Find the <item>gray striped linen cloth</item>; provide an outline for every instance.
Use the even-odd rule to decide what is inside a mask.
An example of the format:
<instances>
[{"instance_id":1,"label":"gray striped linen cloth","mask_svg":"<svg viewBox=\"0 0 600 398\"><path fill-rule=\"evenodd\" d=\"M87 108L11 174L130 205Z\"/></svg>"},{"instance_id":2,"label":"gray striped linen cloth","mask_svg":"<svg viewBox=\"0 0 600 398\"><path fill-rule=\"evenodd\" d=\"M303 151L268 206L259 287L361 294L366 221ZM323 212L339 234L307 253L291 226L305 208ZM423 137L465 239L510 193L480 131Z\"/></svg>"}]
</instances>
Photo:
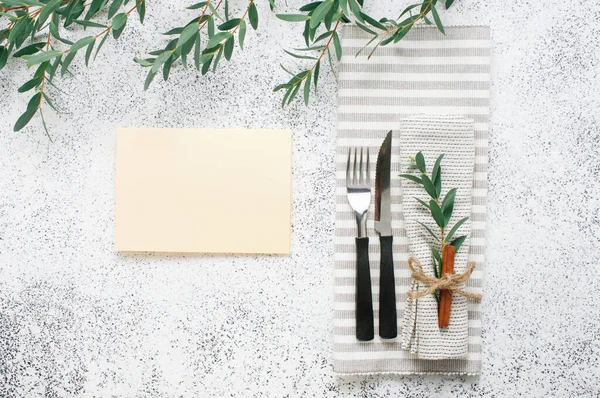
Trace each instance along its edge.
<instances>
[{"instance_id":1,"label":"gray striped linen cloth","mask_svg":"<svg viewBox=\"0 0 600 398\"><path fill-rule=\"evenodd\" d=\"M451 188L457 188L453 211L446 234L458 220L471 216L474 160L474 140L473 121L459 117L420 115L401 120L399 131L399 147L402 172L418 176L418 170L408 168L409 163L408 158L421 151L425 157L427 170L430 174L435 161L439 155L444 154L441 164L442 199ZM438 304L433 294L418 299L406 298L402 336L402 349L408 349L420 359L445 359L466 357L468 350L468 315L466 298L459 295L453 295L448 328L438 328ZM423 186L402 178L402 206L410 254L419 260L426 274L434 276L433 264L430 247L435 244L439 249L439 244L418 222L422 222L438 235L439 230L428 210L419 203L416 198L429 203L430 199ZM468 235L455 257L455 272L462 273L466 267L470 241L471 220L467 220L459 228L454 236ZM411 290L426 290L428 286L413 280Z\"/></svg>"},{"instance_id":2,"label":"gray striped linen cloth","mask_svg":"<svg viewBox=\"0 0 600 398\"><path fill-rule=\"evenodd\" d=\"M368 60L364 51L359 57L353 56L369 41L369 35L354 26L346 26L343 31L342 44L345 55L340 63L337 149L336 158L336 221L334 243L334 371L341 375L374 374L479 374L481 365L481 317L479 303L467 301L468 327L468 352L464 358L433 360L420 359L402 348L400 329L398 339L383 340L378 337L379 240L373 229L373 206L368 213L368 232L371 239L370 249L376 336L371 342L358 342L355 337L354 295L355 283L355 249L356 223L346 198L345 171L348 149L354 146L367 146L371 153L371 167L375 170L376 154L387 131L396 130L392 159L392 176L391 185L394 244L394 259L399 328L404 317L405 293L411 289L412 282L407 265L409 250L402 210L402 194L400 174L402 169L398 144L400 121L408 116L419 114L458 115L473 120L475 151L474 179L472 195L469 261L477 261L477 267L466 287L469 291L480 292L484 267L485 222L487 185L490 78L490 39L489 28L479 26L447 27L444 37L433 27L417 26L399 43L382 47Z\"/></svg>"}]
</instances>

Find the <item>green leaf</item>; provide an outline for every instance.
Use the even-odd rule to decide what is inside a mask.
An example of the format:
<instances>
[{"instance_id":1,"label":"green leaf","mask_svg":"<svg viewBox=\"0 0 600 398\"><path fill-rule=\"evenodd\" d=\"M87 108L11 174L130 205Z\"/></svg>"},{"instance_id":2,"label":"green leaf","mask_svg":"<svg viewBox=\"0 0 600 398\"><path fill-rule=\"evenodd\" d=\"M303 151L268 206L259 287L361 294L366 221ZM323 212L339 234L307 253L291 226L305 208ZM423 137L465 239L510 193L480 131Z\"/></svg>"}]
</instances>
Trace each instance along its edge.
<instances>
[{"instance_id":1,"label":"green leaf","mask_svg":"<svg viewBox=\"0 0 600 398\"><path fill-rule=\"evenodd\" d=\"M355 16L358 21L363 23L365 22L361 14L361 9L359 5L356 0L348 0L349 5L353 15Z\"/></svg>"},{"instance_id":2,"label":"green leaf","mask_svg":"<svg viewBox=\"0 0 600 398\"><path fill-rule=\"evenodd\" d=\"M145 80L144 86L144 90L147 90L150 85L156 74L156 72L153 72L151 68Z\"/></svg>"},{"instance_id":3,"label":"green leaf","mask_svg":"<svg viewBox=\"0 0 600 398\"><path fill-rule=\"evenodd\" d=\"M276 17L282 20L290 22L299 22L306 21L310 19L310 16L302 14L276 14Z\"/></svg>"},{"instance_id":4,"label":"green leaf","mask_svg":"<svg viewBox=\"0 0 600 398\"><path fill-rule=\"evenodd\" d=\"M163 68L163 77L164 81L167 81L170 73L171 67L175 57L174 56L170 56L165 62Z\"/></svg>"},{"instance_id":5,"label":"green leaf","mask_svg":"<svg viewBox=\"0 0 600 398\"><path fill-rule=\"evenodd\" d=\"M61 71L61 76L63 76L67 71L70 64L76 55L77 51L81 49L82 47L87 46L95 42L95 36L89 36L79 40L72 45L62 64Z\"/></svg>"},{"instance_id":6,"label":"green leaf","mask_svg":"<svg viewBox=\"0 0 600 398\"><path fill-rule=\"evenodd\" d=\"M209 58L206 59L203 63L201 71L202 75L205 75L208 71L210 68L211 63L213 59L214 55L211 54Z\"/></svg>"},{"instance_id":7,"label":"green leaf","mask_svg":"<svg viewBox=\"0 0 600 398\"><path fill-rule=\"evenodd\" d=\"M107 28L107 26L105 25L90 21L80 20L74 20L75 23L85 27L92 27L103 28Z\"/></svg>"},{"instance_id":8,"label":"green leaf","mask_svg":"<svg viewBox=\"0 0 600 398\"><path fill-rule=\"evenodd\" d=\"M214 60L213 65L213 72L215 72L222 55L224 50L223 47L221 47L218 52Z\"/></svg>"},{"instance_id":9,"label":"green leaf","mask_svg":"<svg viewBox=\"0 0 600 398\"><path fill-rule=\"evenodd\" d=\"M42 93L43 97L48 105L54 110L57 112L58 112L57 108L56 108L51 100L47 95L46 93Z\"/></svg>"},{"instance_id":10,"label":"green leaf","mask_svg":"<svg viewBox=\"0 0 600 398\"><path fill-rule=\"evenodd\" d=\"M173 54L173 52L169 51L165 51L159 55L156 59L151 69L151 72L155 73L159 72L158 71L161 67Z\"/></svg>"},{"instance_id":11,"label":"green leaf","mask_svg":"<svg viewBox=\"0 0 600 398\"><path fill-rule=\"evenodd\" d=\"M234 46L234 38L232 35L226 42L224 46L224 53L226 60L230 61L233 52Z\"/></svg>"},{"instance_id":12,"label":"green leaf","mask_svg":"<svg viewBox=\"0 0 600 398\"><path fill-rule=\"evenodd\" d=\"M100 9L100 8L104 6L106 1L104 0L92 0L89 7L87 12L84 18L86 20L90 20ZM60 3L63 1L61 0L57 1Z\"/></svg>"},{"instance_id":13,"label":"green leaf","mask_svg":"<svg viewBox=\"0 0 600 398\"><path fill-rule=\"evenodd\" d=\"M433 183L430 179L426 174L423 174L422 177L423 185L426 191L429 195L431 197L434 199L438 199L437 192Z\"/></svg>"},{"instance_id":14,"label":"green leaf","mask_svg":"<svg viewBox=\"0 0 600 398\"><path fill-rule=\"evenodd\" d=\"M178 28L174 28L162 34L165 35L178 35L182 33L184 29L184 27L176 27Z\"/></svg>"},{"instance_id":15,"label":"green leaf","mask_svg":"<svg viewBox=\"0 0 600 398\"><path fill-rule=\"evenodd\" d=\"M177 42L177 47L181 47L182 46L195 36L195 35L198 31L199 25L198 23L192 23L185 27L180 36Z\"/></svg>"},{"instance_id":16,"label":"green leaf","mask_svg":"<svg viewBox=\"0 0 600 398\"><path fill-rule=\"evenodd\" d=\"M441 162L445 154L440 154L442 155L439 155L435 162L432 172L432 180L435 181L439 172L440 168Z\"/></svg>"},{"instance_id":17,"label":"green leaf","mask_svg":"<svg viewBox=\"0 0 600 398\"><path fill-rule=\"evenodd\" d=\"M310 71L308 75L305 79L304 88L304 99L305 105L308 105L309 101L310 93L310 89L312 74Z\"/></svg>"},{"instance_id":18,"label":"green leaf","mask_svg":"<svg viewBox=\"0 0 600 398\"><path fill-rule=\"evenodd\" d=\"M295 58L301 59L305 59L316 60L317 58L313 56L300 55L296 54L295 54L286 50L284 50L284 52L291 56Z\"/></svg>"},{"instance_id":19,"label":"green leaf","mask_svg":"<svg viewBox=\"0 0 600 398\"><path fill-rule=\"evenodd\" d=\"M112 28L113 36L116 40L120 36L127 22L127 14L123 13L119 13L113 18L112 23Z\"/></svg>"},{"instance_id":20,"label":"green leaf","mask_svg":"<svg viewBox=\"0 0 600 398\"><path fill-rule=\"evenodd\" d=\"M436 223L440 228L444 228L445 226L444 217L441 209L438 204L434 200L430 200L430 212Z\"/></svg>"},{"instance_id":21,"label":"green leaf","mask_svg":"<svg viewBox=\"0 0 600 398\"><path fill-rule=\"evenodd\" d=\"M100 42L100 43L97 48L94 56L94 60L96 58L100 50L109 36L108 32L106 33L105 33L103 38Z\"/></svg>"},{"instance_id":22,"label":"green leaf","mask_svg":"<svg viewBox=\"0 0 600 398\"><path fill-rule=\"evenodd\" d=\"M258 26L258 12L254 2L252 2L249 7L248 14L250 23L254 30L256 30Z\"/></svg>"},{"instance_id":23,"label":"green leaf","mask_svg":"<svg viewBox=\"0 0 600 398\"><path fill-rule=\"evenodd\" d=\"M318 80L320 69L320 61L318 61L315 66L314 71L314 89L316 93L317 88Z\"/></svg>"},{"instance_id":24,"label":"green leaf","mask_svg":"<svg viewBox=\"0 0 600 398\"><path fill-rule=\"evenodd\" d=\"M418 198L415 197L416 200L422 205L429 210L430 210L430 208L428 204L422 200Z\"/></svg>"},{"instance_id":25,"label":"green leaf","mask_svg":"<svg viewBox=\"0 0 600 398\"><path fill-rule=\"evenodd\" d=\"M85 57L85 63L86 67L89 65L89 61L91 57L95 43L95 40L89 44L86 50Z\"/></svg>"},{"instance_id":26,"label":"green leaf","mask_svg":"<svg viewBox=\"0 0 600 398\"><path fill-rule=\"evenodd\" d=\"M186 8L191 10L194 9L198 9L206 6L207 2L208 1L203 1L192 5Z\"/></svg>"},{"instance_id":27,"label":"green leaf","mask_svg":"<svg viewBox=\"0 0 600 398\"><path fill-rule=\"evenodd\" d=\"M145 0L142 0L141 2L137 4L136 9L139 17L140 23L142 23L143 24L145 16L146 9L145 6Z\"/></svg>"},{"instance_id":28,"label":"green leaf","mask_svg":"<svg viewBox=\"0 0 600 398\"><path fill-rule=\"evenodd\" d=\"M57 10L60 5L62 4L62 0L52 0L45 5L40 12L37 19L37 24L41 27L52 13Z\"/></svg>"},{"instance_id":29,"label":"green leaf","mask_svg":"<svg viewBox=\"0 0 600 398\"><path fill-rule=\"evenodd\" d=\"M331 9L333 5L333 0L325 0L315 9L310 19L310 27L315 28L321 23L327 14Z\"/></svg>"},{"instance_id":30,"label":"green leaf","mask_svg":"<svg viewBox=\"0 0 600 398\"><path fill-rule=\"evenodd\" d=\"M230 30L234 28L239 24L240 20L239 18L233 18L235 19L231 19L218 26L218 29L222 31L226 31Z\"/></svg>"},{"instance_id":31,"label":"green leaf","mask_svg":"<svg viewBox=\"0 0 600 398\"><path fill-rule=\"evenodd\" d=\"M436 191L436 197L440 198L442 188L441 175L441 167L439 171L436 176L436 177L433 181L434 186Z\"/></svg>"},{"instance_id":32,"label":"green leaf","mask_svg":"<svg viewBox=\"0 0 600 398\"><path fill-rule=\"evenodd\" d=\"M422 180L418 177L410 174L400 174L399 177L405 178L417 183L423 185L423 184Z\"/></svg>"},{"instance_id":33,"label":"green leaf","mask_svg":"<svg viewBox=\"0 0 600 398\"><path fill-rule=\"evenodd\" d=\"M243 51L243 46L246 33L246 22L243 20L240 21L240 22L238 34L238 39L240 47Z\"/></svg>"},{"instance_id":34,"label":"green leaf","mask_svg":"<svg viewBox=\"0 0 600 398\"><path fill-rule=\"evenodd\" d=\"M152 63L147 60L143 59L141 59L136 57L135 56L134 61L143 67L148 67L152 66Z\"/></svg>"},{"instance_id":35,"label":"green leaf","mask_svg":"<svg viewBox=\"0 0 600 398\"><path fill-rule=\"evenodd\" d=\"M416 156L415 157L416 164L418 168L422 173L426 173L426 166L424 157L422 153L423 152L418 152Z\"/></svg>"},{"instance_id":36,"label":"green leaf","mask_svg":"<svg viewBox=\"0 0 600 398\"><path fill-rule=\"evenodd\" d=\"M116 14L122 5L123 1L124 0L113 0L110 6L109 6L107 18L110 19ZM113 25L114 27L114 23L113 21Z\"/></svg>"},{"instance_id":37,"label":"green leaf","mask_svg":"<svg viewBox=\"0 0 600 398\"><path fill-rule=\"evenodd\" d=\"M445 238L446 241L450 240L455 233L461 225L469 219L469 217L465 217L457 222L448 233Z\"/></svg>"},{"instance_id":38,"label":"green leaf","mask_svg":"<svg viewBox=\"0 0 600 398\"><path fill-rule=\"evenodd\" d=\"M360 12L360 14L365 21L371 25L379 29L383 30L387 30L387 27L373 18L364 13Z\"/></svg>"},{"instance_id":39,"label":"green leaf","mask_svg":"<svg viewBox=\"0 0 600 398\"><path fill-rule=\"evenodd\" d=\"M8 49L4 46L0 46L0 71L6 64L8 59L9 53Z\"/></svg>"},{"instance_id":40,"label":"green leaf","mask_svg":"<svg viewBox=\"0 0 600 398\"><path fill-rule=\"evenodd\" d=\"M356 22L357 26L368 33L372 35L377 35L377 32L360 23L361 22Z\"/></svg>"},{"instance_id":41,"label":"green leaf","mask_svg":"<svg viewBox=\"0 0 600 398\"><path fill-rule=\"evenodd\" d=\"M444 217L446 225L449 221L451 217L453 210L454 206L454 202L457 189L453 188L446 194L442 203L442 207L441 207Z\"/></svg>"},{"instance_id":42,"label":"green leaf","mask_svg":"<svg viewBox=\"0 0 600 398\"><path fill-rule=\"evenodd\" d=\"M200 70L201 62L200 63L201 49L201 35L199 34L198 33L195 39L194 54L194 63L197 70Z\"/></svg>"},{"instance_id":43,"label":"green leaf","mask_svg":"<svg viewBox=\"0 0 600 398\"><path fill-rule=\"evenodd\" d=\"M27 66L30 66L42 63L43 62L48 61L61 55L62 55L62 52L52 50L50 51L41 52L33 55L30 55L21 57L27 61Z\"/></svg>"},{"instance_id":44,"label":"green leaf","mask_svg":"<svg viewBox=\"0 0 600 398\"><path fill-rule=\"evenodd\" d=\"M404 9L404 10L400 15L398 18L399 19L407 13L409 12L413 9L422 5L419 3L417 4L415 4L411 5Z\"/></svg>"},{"instance_id":45,"label":"green leaf","mask_svg":"<svg viewBox=\"0 0 600 398\"><path fill-rule=\"evenodd\" d=\"M298 93L300 88L300 84L297 84L291 91L291 93L288 99L287 103L288 105L291 103Z\"/></svg>"},{"instance_id":46,"label":"green leaf","mask_svg":"<svg viewBox=\"0 0 600 398\"><path fill-rule=\"evenodd\" d=\"M442 23L438 13L435 7L436 6L432 6L431 11L433 15L434 21L438 29L439 29L441 33L445 35L445 31Z\"/></svg>"},{"instance_id":47,"label":"green leaf","mask_svg":"<svg viewBox=\"0 0 600 398\"><path fill-rule=\"evenodd\" d=\"M206 48L211 48L215 47L231 37L232 37L232 33L228 32L222 32L215 34L209 41Z\"/></svg>"},{"instance_id":48,"label":"green leaf","mask_svg":"<svg viewBox=\"0 0 600 398\"><path fill-rule=\"evenodd\" d=\"M445 7L446 9L450 8L454 1L455 0L446 0Z\"/></svg>"},{"instance_id":49,"label":"green leaf","mask_svg":"<svg viewBox=\"0 0 600 398\"><path fill-rule=\"evenodd\" d=\"M35 43L28 46L22 48L18 51L13 54L13 57L21 57L24 55L31 55L36 53L42 49L46 44L47 43L41 42L37 43Z\"/></svg>"},{"instance_id":50,"label":"green leaf","mask_svg":"<svg viewBox=\"0 0 600 398\"><path fill-rule=\"evenodd\" d=\"M333 34L333 40L336 52L336 54L338 61L340 61L342 57L342 52L343 54L342 48L339 37L336 31Z\"/></svg>"},{"instance_id":51,"label":"green leaf","mask_svg":"<svg viewBox=\"0 0 600 398\"><path fill-rule=\"evenodd\" d=\"M18 119L14 126L14 132L19 131L28 124L37 111L37 107L33 109L27 109Z\"/></svg>"},{"instance_id":52,"label":"green leaf","mask_svg":"<svg viewBox=\"0 0 600 398\"><path fill-rule=\"evenodd\" d=\"M436 247L431 247L432 255L436 261L436 262L441 263L442 259L440 254Z\"/></svg>"},{"instance_id":53,"label":"green leaf","mask_svg":"<svg viewBox=\"0 0 600 398\"><path fill-rule=\"evenodd\" d=\"M455 239L451 242L451 245L455 247L457 252L461 246L464 242L467 237L465 234L465 236L461 236Z\"/></svg>"},{"instance_id":54,"label":"green leaf","mask_svg":"<svg viewBox=\"0 0 600 398\"><path fill-rule=\"evenodd\" d=\"M423 223L419 221L417 221L419 224L423 226L432 237L438 241L440 241L440 239L428 226Z\"/></svg>"},{"instance_id":55,"label":"green leaf","mask_svg":"<svg viewBox=\"0 0 600 398\"><path fill-rule=\"evenodd\" d=\"M309 11L311 11L317 8L322 2L323 1L316 1L303 5L305 6L300 7L299 10L304 12Z\"/></svg>"},{"instance_id":56,"label":"green leaf","mask_svg":"<svg viewBox=\"0 0 600 398\"><path fill-rule=\"evenodd\" d=\"M22 93L30 90L36 87L40 84L41 84L42 79L40 76L39 78L35 78L28 81L18 88L18 92Z\"/></svg>"},{"instance_id":57,"label":"green leaf","mask_svg":"<svg viewBox=\"0 0 600 398\"><path fill-rule=\"evenodd\" d=\"M228 20L230 19L229 12L229 0L225 0L225 6L224 4L225 12L225 16L226 20Z\"/></svg>"}]
</instances>

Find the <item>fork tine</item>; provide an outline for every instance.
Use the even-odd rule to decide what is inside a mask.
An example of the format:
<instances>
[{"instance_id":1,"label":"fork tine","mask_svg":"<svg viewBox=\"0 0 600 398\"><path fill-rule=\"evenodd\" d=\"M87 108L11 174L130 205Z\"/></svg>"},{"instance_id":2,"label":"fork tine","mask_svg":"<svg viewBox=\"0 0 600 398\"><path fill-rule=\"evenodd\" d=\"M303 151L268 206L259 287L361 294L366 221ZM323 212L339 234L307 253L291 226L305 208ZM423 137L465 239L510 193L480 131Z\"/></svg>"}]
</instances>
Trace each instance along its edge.
<instances>
[{"instance_id":1,"label":"fork tine","mask_svg":"<svg viewBox=\"0 0 600 398\"><path fill-rule=\"evenodd\" d=\"M361 147L360 157L359 170L359 184L364 184L364 173L363 168L364 170L363 163L363 147Z\"/></svg>"},{"instance_id":2,"label":"fork tine","mask_svg":"<svg viewBox=\"0 0 600 398\"><path fill-rule=\"evenodd\" d=\"M368 184L370 188L371 182L370 163L369 148L367 148L366 153L367 151L366 158L366 184Z\"/></svg>"},{"instance_id":3,"label":"fork tine","mask_svg":"<svg viewBox=\"0 0 600 398\"><path fill-rule=\"evenodd\" d=\"M358 175L359 175L357 167L358 167L357 156L357 149L358 148L354 147L354 161L353 180L353 184L357 184L358 182Z\"/></svg>"},{"instance_id":4,"label":"fork tine","mask_svg":"<svg viewBox=\"0 0 600 398\"><path fill-rule=\"evenodd\" d=\"M346 185L347 187L350 186L351 182L350 172L351 172L350 164L351 158L351 154L352 150L353 149L349 148L348 153L347 165L346 172Z\"/></svg>"}]
</instances>

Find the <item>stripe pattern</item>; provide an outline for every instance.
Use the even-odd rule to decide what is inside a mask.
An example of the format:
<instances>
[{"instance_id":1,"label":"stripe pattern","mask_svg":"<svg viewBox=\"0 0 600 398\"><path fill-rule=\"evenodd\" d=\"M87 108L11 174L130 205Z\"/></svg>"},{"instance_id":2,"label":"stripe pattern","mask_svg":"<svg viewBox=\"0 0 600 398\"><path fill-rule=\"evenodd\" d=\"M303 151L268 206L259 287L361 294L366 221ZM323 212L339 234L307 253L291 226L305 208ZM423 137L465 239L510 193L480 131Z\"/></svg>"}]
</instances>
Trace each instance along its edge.
<instances>
[{"instance_id":1,"label":"stripe pattern","mask_svg":"<svg viewBox=\"0 0 600 398\"><path fill-rule=\"evenodd\" d=\"M355 258L354 238L356 234L356 225L346 197L345 170L348 148L355 146L367 146L370 150L373 171L375 167L377 150L388 130L399 130L401 120L414 114L454 114L473 120L475 150L474 157L474 183L471 200L471 226L469 260L477 262L477 268L467 285L468 291L481 291L484 261L486 197L487 193L489 104L490 94L490 36L488 27L447 27L445 38L434 28L423 26L416 27L398 44L382 47L367 61L368 48L357 57L353 56L369 41L369 36L356 26L346 26L342 36L344 56L340 65L337 150L336 157L336 213L334 270L334 367L337 374L479 374L481 364L481 317L479 304L467 301L468 331L467 357L462 358L435 360L417 359L415 355L401 348L401 337L390 341L377 337L379 270L379 243L373 228L373 207L369 210L368 230L371 241L370 250L376 337L372 342L359 342L355 339L354 312ZM397 148L392 155L392 174L391 187L394 240L393 244L399 326L404 316L405 294L411 287L411 279L406 265L409 255L409 245L404 225L401 182L397 175L402 171Z\"/></svg>"}]
</instances>

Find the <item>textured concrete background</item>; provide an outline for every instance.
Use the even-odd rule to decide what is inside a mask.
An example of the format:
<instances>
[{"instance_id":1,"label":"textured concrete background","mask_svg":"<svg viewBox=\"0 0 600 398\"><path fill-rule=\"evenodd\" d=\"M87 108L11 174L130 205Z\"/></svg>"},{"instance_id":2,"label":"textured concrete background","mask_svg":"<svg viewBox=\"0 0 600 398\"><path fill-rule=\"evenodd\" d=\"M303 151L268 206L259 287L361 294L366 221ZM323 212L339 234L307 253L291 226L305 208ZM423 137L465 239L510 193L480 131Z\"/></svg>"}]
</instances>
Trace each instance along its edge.
<instances>
[{"instance_id":1,"label":"textured concrete background","mask_svg":"<svg viewBox=\"0 0 600 398\"><path fill-rule=\"evenodd\" d=\"M295 64L280 49L300 44L299 28L269 16L267 2L259 2L260 29L247 35L247 49L205 79L175 67L167 84L157 80L147 93L142 90L144 71L131 61L164 40L157 34L196 15L183 7L192 1L149 1L146 26L132 23L118 42L108 41L97 61L86 71L79 58L73 65L74 76L58 80L64 94L52 91L62 114L46 113L56 143L49 143L38 120L19 134L12 132L12 124L25 107L28 97L15 92L31 73L13 61L0 76L0 397L42 396L363 396L598 396L600 392L600 292L597 284L600 250L599 176L600 34L600 3L587 1L507 1L457 0L455 7L441 16L449 24L491 24L495 42L494 101L492 117L488 250L483 322L484 346L483 376L476 378L444 377L375 377L340 379L333 376L331 358L331 275L334 196L334 162L336 83L331 72L323 72L321 89L308 108L297 104L283 111L270 88L286 78L278 63ZM292 254L288 257L120 255L113 251L115 129L120 126L211 127L288 127L294 130L294 170ZM407 2L366 1L374 15L394 14ZM278 6L281 11L295 10L303 1L291 0Z\"/></svg>"}]
</instances>

